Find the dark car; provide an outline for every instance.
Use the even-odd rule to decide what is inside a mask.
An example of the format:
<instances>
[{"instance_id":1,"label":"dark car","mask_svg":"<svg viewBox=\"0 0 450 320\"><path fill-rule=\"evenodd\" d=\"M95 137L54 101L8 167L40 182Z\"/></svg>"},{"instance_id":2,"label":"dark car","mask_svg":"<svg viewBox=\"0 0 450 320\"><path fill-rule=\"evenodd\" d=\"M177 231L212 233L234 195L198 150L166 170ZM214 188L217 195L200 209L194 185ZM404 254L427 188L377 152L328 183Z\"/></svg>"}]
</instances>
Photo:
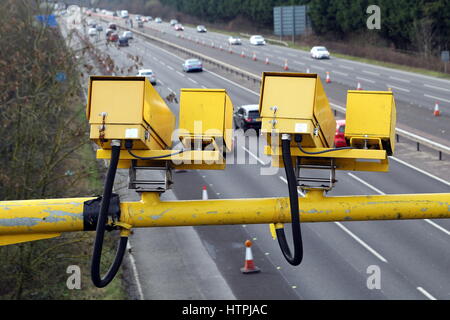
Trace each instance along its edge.
<instances>
[{"instance_id":1,"label":"dark car","mask_svg":"<svg viewBox=\"0 0 450 320\"><path fill-rule=\"evenodd\" d=\"M197 71L201 71L203 70L202 63L199 59L187 59L183 64L183 70L184 72Z\"/></svg>"},{"instance_id":2,"label":"dark car","mask_svg":"<svg viewBox=\"0 0 450 320\"><path fill-rule=\"evenodd\" d=\"M113 30L117 30L117 28L116 24L112 23L110 23L108 27L108 28Z\"/></svg>"},{"instance_id":3,"label":"dark car","mask_svg":"<svg viewBox=\"0 0 450 320\"><path fill-rule=\"evenodd\" d=\"M121 36L120 38L119 36L118 42L118 46L122 47L129 46L128 38L126 37Z\"/></svg>"},{"instance_id":4,"label":"dark car","mask_svg":"<svg viewBox=\"0 0 450 320\"><path fill-rule=\"evenodd\" d=\"M109 39L110 35L115 32L113 31L115 30L109 29L107 29L105 33L106 39Z\"/></svg>"},{"instance_id":5,"label":"dark car","mask_svg":"<svg viewBox=\"0 0 450 320\"><path fill-rule=\"evenodd\" d=\"M258 131L261 129L261 120L259 112L259 104L254 104L252 105L244 105L239 107L234 114L234 123L236 129L241 128L245 131L250 128L254 129Z\"/></svg>"},{"instance_id":6,"label":"dark car","mask_svg":"<svg viewBox=\"0 0 450 320\"><path fill-rule=\"evenodd\" d=\"M334 142L335 142L335 147L346 147L347 145L347 143L345 137L345 127L346 121L344 120L337 120L336 123L336 130Z\"/></svg>"}]
</instances>

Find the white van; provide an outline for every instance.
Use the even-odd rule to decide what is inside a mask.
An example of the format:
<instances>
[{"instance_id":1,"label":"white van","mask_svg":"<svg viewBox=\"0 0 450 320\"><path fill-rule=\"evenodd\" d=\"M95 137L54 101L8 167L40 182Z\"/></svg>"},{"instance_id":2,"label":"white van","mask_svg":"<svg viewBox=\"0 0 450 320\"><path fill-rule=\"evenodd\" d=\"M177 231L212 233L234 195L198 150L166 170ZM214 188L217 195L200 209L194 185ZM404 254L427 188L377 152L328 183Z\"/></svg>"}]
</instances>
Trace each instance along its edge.
<instances>
[{"instance_id":1,"label":"white van","mask_svg":"<svg viewBox=\"0 0 450 320\"><path fill-rule=\"evenodd\" d=\"M124 18L128 18L129 16L129 14L127 10L122 10L121 13L121 17Z\"/></svg>"}]
</instances>

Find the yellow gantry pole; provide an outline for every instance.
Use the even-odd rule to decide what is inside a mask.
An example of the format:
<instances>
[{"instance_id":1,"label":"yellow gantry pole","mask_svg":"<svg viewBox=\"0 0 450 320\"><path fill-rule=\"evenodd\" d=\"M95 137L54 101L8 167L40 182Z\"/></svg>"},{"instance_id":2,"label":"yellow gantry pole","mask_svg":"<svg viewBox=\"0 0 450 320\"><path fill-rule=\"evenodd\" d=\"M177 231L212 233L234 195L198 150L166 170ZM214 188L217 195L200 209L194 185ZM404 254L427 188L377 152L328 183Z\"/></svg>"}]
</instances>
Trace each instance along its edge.
<instances>
[{"instance_id":1,"label":"yellow gantry pole","mask_svg":"<svg viewBox=\"0 0 450 320\"><path fill-rule=\"evenodd\" d=\"M120 203L121 221L135 227L156 227L179 226L250 224L287 223L291 221L288 198L227 199L217 200L161 201L158 193L142 193L141 201ZM450 218L450 194L423 194L325 197L322 191L308 191L306 196L299 198L301 222L360 221L377 220L425 219ZM84 202L95 198L80 198L10 201L0 202L0 245L52 237L64 232L81 231L86 230L86 215L84 211Z\"/></svg>"}]
</instances>

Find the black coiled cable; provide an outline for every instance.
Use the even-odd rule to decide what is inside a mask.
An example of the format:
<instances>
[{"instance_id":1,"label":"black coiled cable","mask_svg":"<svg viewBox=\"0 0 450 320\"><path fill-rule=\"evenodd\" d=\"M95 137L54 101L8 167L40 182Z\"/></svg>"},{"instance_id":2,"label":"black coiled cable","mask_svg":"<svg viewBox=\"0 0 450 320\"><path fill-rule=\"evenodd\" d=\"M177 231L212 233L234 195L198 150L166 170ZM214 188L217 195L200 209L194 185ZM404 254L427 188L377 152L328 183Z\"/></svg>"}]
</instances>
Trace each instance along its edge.
<instances>
[{"instance_id":1,"label":"black coiled cable","mask_svg":"<svg viewBox=\"0 0 450 320\"><path fill-rule=\"evenodd\" d=\"M281 250L288 263L295 266L300 264L303 258L303 248L300 224L299 207L298 198L297 181L293 167L290 149L290 138L282 139L282 155L288 184L290 204L292 232L293 238L294 252L293 256L286 239L284 228L277 228L276 231L277 239Z\"/></svg>"},{"instance_id":2,"label":"black coiled cable","mask_svg":"<svg viewBox=\"0 0 450 320\"><path fill-rule=\"evenodd\" d=\"M118 246L114 260L112 264L104 277L102 279L100 272L101 257L105 230L107 222L109 208L113 186L120 154L120 143L118 146L114 145L112 146L111 155L111 161L108 170L105 182L102 200L98 217L96 229L96 234L91 264L91 277L93 284L97 287L102 288L109 284L113 280L119 269L122 262L128 241L128 237L124 236L120 238Z\"/></svg>"}]
</instances>

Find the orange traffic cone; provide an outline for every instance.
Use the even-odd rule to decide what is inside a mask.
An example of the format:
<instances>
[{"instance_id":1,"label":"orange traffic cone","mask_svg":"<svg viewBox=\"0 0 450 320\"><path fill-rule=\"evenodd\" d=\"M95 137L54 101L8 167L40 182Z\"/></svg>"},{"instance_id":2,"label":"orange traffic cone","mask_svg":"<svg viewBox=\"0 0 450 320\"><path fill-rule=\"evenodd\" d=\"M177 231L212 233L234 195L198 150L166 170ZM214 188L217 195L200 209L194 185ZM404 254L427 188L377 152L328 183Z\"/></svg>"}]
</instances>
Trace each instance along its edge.
<instances>
[{"instance_id":1,"label":"orange traffic cone","mask_svg":"<svg viewBox=\"0 0 450 320\"><path fill-rule=\"evenodd\" d=\"M253 52L252 60L255 61L257 60L256 55L256 54L257 53Z\"/></svg>"},{"instance_id":2,"label":"orange traffic cone","mask_svg":"<svg viewBox=\"0 0 450 320\"><path fill-rule=\"evenodd\" d=\"M326 72L326 83L331 83L330 76L329 72Z\"/></svg>"},{"instance_id":3,"label":"orange traffic cone","mask_svg":"<svg viewBox=\"0 0 450 320\"><path fill-rule=\"evenodd\" d=\"M206 186L203 186L202 191L202 200L208 200L208 195Z\"/></svg>"},{"instance_id":4,"label":"orange traffic cone","mask_svg":"<svg viewBox=\"0 0 450 320\"><path fill-rule=\"evenodd\" d=\"M270 58L266 57L265 62L265 64L269 64L269 59Z\"/></svg>"},{"instance_id":5,"label":"orange traffic cone","mask_svg":"<svg viewBox=\"0 0 450 320\"><path fill-rule=\"evenodd\" d=\"M356 90L362 90L361 83L359 82L358 81Z\"/></svg>"},{"instance_id":6,"label":"orange traffic cone","mask_svg":"<svg viewBox=\"0 0 450 320\"><path fill-rule=\"evenodd\" d=\"M440 116L439 103L437 102L435 103L434 112L434 116Z\"/></svg>"},{"instance_id":7,"label":"orange traffic cone","mask_svg":"<svg viewBox=\"0 0 450 320\"><path fill-rule=\"evenodd\" d=\"M240 269L242 273L246 274L251 273L255 273L260 272L260 269L259 268L255 266L251 249L252 243L250 240L245 241L245 243L246 248L245 261L244 267Z\"/></svg>"},{"instance_id":8,"label":"orange traffic cone","mask_svg":"<svg viewBox=\"0 0 450 320\"><path fill-rule=\"evenodd\" d=\"M287 71L288 69L288 62L286 58L284 65L283 70Z\"/></svg>"}]
</instances>

